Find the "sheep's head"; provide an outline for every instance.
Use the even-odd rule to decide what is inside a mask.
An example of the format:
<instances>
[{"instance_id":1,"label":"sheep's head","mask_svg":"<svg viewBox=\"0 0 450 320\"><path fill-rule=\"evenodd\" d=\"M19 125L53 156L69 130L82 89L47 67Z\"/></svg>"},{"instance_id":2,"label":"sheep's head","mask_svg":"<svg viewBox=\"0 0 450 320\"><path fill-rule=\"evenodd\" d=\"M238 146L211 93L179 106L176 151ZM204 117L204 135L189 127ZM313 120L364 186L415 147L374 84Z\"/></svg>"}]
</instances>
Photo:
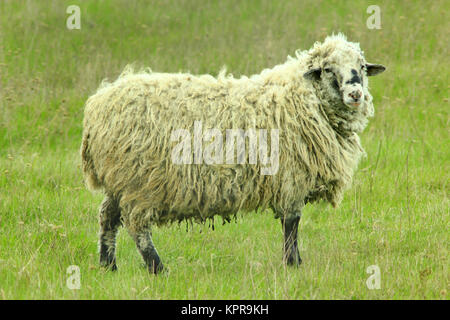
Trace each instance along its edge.
<instances>
[{"instance_id":1,"label":"sheep's head","mask_svg":"<svg viewBox=\"0 0 450 320\"><path fill-rule=\"evenodd\" d=\"M360 114L366 118L373 115L372 98L368 90L368 76L374 76L384 71L385 67L378 64L373 64L366 62L364 56L357 43L348 42L343 35L328 37L322 44L318 43L310 50L310 68L304 75L305 78L313 82L315 86L319 88L323 96L330 104L340 116ZM358 128L350 128L351 130L360 131Z\"/></svg>"}]
</instances>

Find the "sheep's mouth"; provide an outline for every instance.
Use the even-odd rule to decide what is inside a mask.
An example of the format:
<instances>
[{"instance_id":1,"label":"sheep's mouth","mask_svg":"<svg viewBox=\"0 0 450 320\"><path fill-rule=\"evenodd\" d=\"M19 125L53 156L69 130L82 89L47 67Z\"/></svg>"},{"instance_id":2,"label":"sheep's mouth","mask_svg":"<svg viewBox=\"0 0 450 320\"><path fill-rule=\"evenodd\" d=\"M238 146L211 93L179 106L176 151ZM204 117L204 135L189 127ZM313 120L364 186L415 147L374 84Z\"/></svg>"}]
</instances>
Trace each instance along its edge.
<instances>
[{"instance_id":1,"label":"sheep's mouth","mask_svg":"<svg viewBox=\"0 0 450 320\"><path fill-rule=\"evenodd\" d=\"M341 95L339 100L340 108L341 108L350 112L353 112L359 110L363 104L363 102L362 100L358 101L349 101L344 98L342 94Z\"/></svg>"},{"instance_id":2,"label":"sheep's mouth","mask_svg":"<svg viewBox=\"0 0 450 320\"><path fill-rule=\"evenodd\" d=\"M350 103L347 104L353 107L359 107L361 104L361 102L352 102Z\"/></svg>"}]
</instances>

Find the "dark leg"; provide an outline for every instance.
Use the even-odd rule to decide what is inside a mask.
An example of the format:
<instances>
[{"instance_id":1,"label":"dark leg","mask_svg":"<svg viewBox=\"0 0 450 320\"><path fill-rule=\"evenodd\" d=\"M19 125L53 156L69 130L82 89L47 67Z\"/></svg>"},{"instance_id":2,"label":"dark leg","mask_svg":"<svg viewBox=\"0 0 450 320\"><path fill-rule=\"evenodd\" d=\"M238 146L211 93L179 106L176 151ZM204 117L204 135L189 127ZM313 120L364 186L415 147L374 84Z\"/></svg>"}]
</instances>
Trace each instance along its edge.
<instances>
[{"instance_id":1,"label":"dark leg","mask_svg":"<svg viewBox=\"0 0 450 320\"><path fill-rule=\"evenodd\" d=\"M117 270L115 254L116 235L118 230L118 228L121 224L120 217L120 210L117 201L112 198L113 197L106 196L102 203L100 208L99 219L100 226L99 241L100 265L104 267L109 268L114 271Z\"/></svg>"},{"instance_id":2,"label":"dark leg","mask_svg":"<svg viewBox=\"0 0 450 320\"><path fill-rule=\"evenodd\" d=\"M283 259L288 265L292 265L297 266L301 264L301 259L299 254L297 241L298 227L299 222L301 213L293 214L281 218L284 235L284 252Z\"/></svg>"},{"instance_id":3,"label":"dark leg","mask_svg":"<svg viewBox=\"0 0 450 320\"><path fill-rule=\"evenodd\" d=\"M163 269L163 265L159 257L156 249L152 241L151 233L150 229L137 232L129 232L135 241L137 246L138 250L142 256L145 263L150 273L154 273L155 274L160 273Z\"/></svg>"}]
</instances>

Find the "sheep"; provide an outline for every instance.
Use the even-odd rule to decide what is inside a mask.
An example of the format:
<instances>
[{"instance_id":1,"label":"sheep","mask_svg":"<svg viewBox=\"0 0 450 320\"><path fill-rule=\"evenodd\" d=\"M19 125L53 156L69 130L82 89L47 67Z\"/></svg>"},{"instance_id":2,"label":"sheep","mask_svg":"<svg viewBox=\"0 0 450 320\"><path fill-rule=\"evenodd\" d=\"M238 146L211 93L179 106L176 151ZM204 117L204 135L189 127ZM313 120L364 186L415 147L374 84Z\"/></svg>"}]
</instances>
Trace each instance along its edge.
<instances>
[{"instance_id":1,"label":"sheep","mask_svg":"<svg viewBox=\"0 0 450 320\"><path fill-rule=\"evenodd\" d=\"M327 201L335 207L341 202L344 191L349 187L358 163L365 153L358 136L374 113L372 98L368 90L368 77L384 72L385 66L367 63L358 43L349 42L343 34L328 36L322 43L316 42L311 49L303 51L297 50L294 58L289 56L286 62L249 77L236 78L222 70L217 77L184 73L173 74L148 71L134 72L132 68L126 68L116 81L103 83L96 93L89 98L85 104L81 153L84 179L89 190L102 190L105 196L99 211L100 234L99 239L100 265L116 271L115 242L117 230L122 225L128 230L151 273L159 273L164 267L152 240L151 226L189 220L204 221L220 215L226 222L238 212L250 212L271 209L281 222L284 235L283 250L283 263L298 266L302 261L298 252L297 239L298 226L304 204L322 200ZM266 130L278 132L278 145L273 144L277 137L271 137L272 147L278 160L276 172L267 175L261 171L268 166L261 162L207 163L203 161L187 164L176 162L173 156L178 142L174 140L174 130L189 131L189 138L196 137L191 128L200 124L204 128L224 135L228 129ZM245 160L251 147L248 138L245 143ZM189 159L199 149L186 148Z\"/></svg>"}]
</instances>

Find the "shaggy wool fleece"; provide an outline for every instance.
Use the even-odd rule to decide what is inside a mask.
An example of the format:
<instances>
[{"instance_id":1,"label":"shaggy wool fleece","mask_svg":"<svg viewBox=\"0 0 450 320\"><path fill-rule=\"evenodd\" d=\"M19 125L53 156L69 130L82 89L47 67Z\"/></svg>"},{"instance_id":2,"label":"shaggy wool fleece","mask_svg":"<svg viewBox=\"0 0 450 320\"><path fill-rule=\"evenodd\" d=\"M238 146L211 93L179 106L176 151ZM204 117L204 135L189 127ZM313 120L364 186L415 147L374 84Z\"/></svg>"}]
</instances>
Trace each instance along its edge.
<instances>
[{"instance_id":1,"label":"shaggy wool fleece","mask_svg":"<svg viewBox=\"0 0 450 320\"><path fill-rule=\"evenodd\" d=\"M311 50L298 52L284 63L250 77L235 78L223 71L218 76L145 72L135 72L128 67L115 82L102 84L98 91L88 99L85 109L83 139L81 150L83 170L87 186L92 190L99 189L119 201L124 224L129 228L142 229L154 223L161 224L188 219L204 220L219 215L227 219L239 211L245 212L272 207L277 217L300 211L306 202L324 199L336 207L341 200L344 191L351 184L352 176L363 153L358 134L366 125L368 117L373 115L372 99L368 91L367 77L364 78L365 104L357 111L350 111L329 101L326 88L319 87L302 76L310 68L331 64L338 68L350 59L365 61L358 44L348 42L343 35L329 36L323 43L316 43ZM175 164L172 160L172 151L177 143L170 140L173 130L186 129L193 134L194 121L201 121L204 130L212 128L219 129L225 138L225 129L279 129L279 168L275 175L261 175L262 164Z\"/></svg>"}]
</instances>

